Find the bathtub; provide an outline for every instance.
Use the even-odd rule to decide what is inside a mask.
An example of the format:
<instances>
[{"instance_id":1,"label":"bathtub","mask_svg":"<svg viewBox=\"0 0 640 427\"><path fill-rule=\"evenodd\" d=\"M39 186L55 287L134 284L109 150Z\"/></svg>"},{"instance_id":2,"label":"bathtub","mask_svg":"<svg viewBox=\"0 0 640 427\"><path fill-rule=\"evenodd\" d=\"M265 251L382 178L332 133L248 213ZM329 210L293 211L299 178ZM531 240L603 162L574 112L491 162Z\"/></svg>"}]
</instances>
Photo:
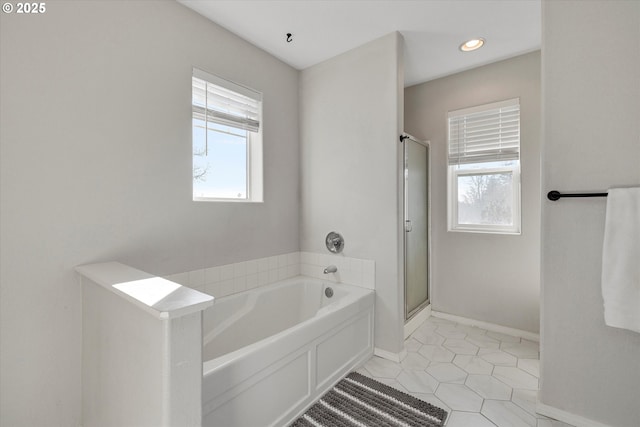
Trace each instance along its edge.
<instances>
[{"instance_id":1,"label":"bathtub","mask_svg":"<svg viewBox=\"0 0 640 427\"><path fill-rule=\"evenodd\" d=\"M320 281L302 276L294 278L242 293L221 298L203 312L203 426L230 427L258 427L287 425L306 410L314 400L328 390L343 376L373 355L373 326L374 292L363 288ZM324 294L327 287L332 287L333 295L330 299Z\"/></svg>"}]
</instances>

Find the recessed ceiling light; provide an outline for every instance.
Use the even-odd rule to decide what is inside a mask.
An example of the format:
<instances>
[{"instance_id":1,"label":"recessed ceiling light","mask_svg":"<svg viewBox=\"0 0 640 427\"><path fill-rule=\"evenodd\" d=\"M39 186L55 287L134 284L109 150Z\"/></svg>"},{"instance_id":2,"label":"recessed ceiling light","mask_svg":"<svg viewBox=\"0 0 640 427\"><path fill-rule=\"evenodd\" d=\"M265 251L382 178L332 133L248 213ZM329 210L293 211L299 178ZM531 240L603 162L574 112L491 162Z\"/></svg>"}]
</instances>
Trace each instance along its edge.
<instances>
[{"instance_id":1,"label":"recessed ceiling light","mask_svg":"<svg viewBox=\"0 0 640 427\"><path fill-rule=\"evenodd\" d=\"M476 38L478 39L471 39L460 45L459 49L462 51L466 52L471 51L478 49L484 45L485 41L485 40L481 38Z\"/></svg>"}]
</instances>

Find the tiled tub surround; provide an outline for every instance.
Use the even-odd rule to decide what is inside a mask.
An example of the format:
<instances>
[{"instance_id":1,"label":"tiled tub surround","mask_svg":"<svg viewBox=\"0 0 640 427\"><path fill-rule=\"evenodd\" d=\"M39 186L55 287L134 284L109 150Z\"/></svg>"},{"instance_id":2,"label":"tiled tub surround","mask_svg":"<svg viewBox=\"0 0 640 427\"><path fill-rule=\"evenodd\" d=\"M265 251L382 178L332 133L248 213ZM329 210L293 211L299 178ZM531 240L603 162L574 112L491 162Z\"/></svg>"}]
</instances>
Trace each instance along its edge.
<instances>
[{"instance_id":1,"label":"tiled tub surround","mask_svg":"<svg viewBox=\"0 0 640 427\"><path fill-rule=\"evenodd\" d=\"M407 355L398 363L373 356L358 372L447 410L449 415L446 427L570 427L569 425L535 413L539 376L539 343L512 336L465 325L430 316L405 342Z\"/></svg>"},{"instance_id":2,"label":"tiled tub surround","mask_svg":"<svg viewBox=\"0 0 640 427\"><path fill-rule=\"evenodd\" d=\"M375 287L375 261L346 257L342 255L312 253L308 252L293 252L285 254L196 270L165 276L169 280L216 297L221 297L264 286L300 275L328 281L335 283L344 283L371 289ZM324 274L323 269L330 265L335 265L338 269L337 273Z\"/></svg>"},{"instance_id":3,"label":"tiled tub surround","mask_svg":"<svg viewBox=\"0 0 640 427\"><path fill-rule=\"evenodd\" d=\"M369 260L346 257L341 255L312 253L308 252L300 252L300 271L302 275L330 281L336 283L344 283L362 287L369 289L375 289L375 261ZM324 274L323 269L330 265L335 265L337 268L337 272L332 274Z\"/></svg>"}]
</instances>

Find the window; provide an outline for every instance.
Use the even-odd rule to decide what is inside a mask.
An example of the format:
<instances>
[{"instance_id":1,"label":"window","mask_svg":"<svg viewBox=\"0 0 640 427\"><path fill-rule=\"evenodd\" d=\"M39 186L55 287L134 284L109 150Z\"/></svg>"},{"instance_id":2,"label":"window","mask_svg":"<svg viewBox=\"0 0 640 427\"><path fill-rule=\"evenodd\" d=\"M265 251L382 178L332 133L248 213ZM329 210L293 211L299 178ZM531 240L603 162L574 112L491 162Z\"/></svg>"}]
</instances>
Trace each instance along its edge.
<instances>
[{"instance_id":1,"label":"window","mask_svg":"<svg viewBox=\"0 0 640 427\"><path fill-rule=\"evenodd\" d=\"M457 231L520 234L520 119L519 98L450 112L448 116L448 231Z\"/></svg>"},{"instance_id":2,"label":"window","mask_svg":"<svg viewBox=\"0 0 640 427\"><path fill-rule=\"evenodd\" d=\"M263 201L262 182L262 159L261 116L262 94L253 90L194 68L192 80L192 138L193 160L193 201L232 201L259 202Z\"/></svg>"}]
</instances>

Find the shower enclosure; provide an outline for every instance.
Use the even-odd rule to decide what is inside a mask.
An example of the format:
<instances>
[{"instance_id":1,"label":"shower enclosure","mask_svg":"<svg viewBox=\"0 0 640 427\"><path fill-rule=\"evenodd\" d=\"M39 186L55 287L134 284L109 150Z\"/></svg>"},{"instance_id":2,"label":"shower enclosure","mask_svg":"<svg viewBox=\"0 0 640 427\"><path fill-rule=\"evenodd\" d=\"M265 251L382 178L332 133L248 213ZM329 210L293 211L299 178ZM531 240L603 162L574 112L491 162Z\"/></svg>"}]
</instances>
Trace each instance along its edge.
<instances>
[{"instance_id":1,"label":"shower enclosure","mask_svg":"<svg viewBox=\"0 0 640 427\"><path fill-rule=\"evenodd\" d=\"M402 134L401 139L403 144L404 160L404 271L405 321L409 320L423 308L429 304L430 248L429 224L430 220L429 191L429 141L419 141L407 134Z\"/></svg>"}]
</instances>

